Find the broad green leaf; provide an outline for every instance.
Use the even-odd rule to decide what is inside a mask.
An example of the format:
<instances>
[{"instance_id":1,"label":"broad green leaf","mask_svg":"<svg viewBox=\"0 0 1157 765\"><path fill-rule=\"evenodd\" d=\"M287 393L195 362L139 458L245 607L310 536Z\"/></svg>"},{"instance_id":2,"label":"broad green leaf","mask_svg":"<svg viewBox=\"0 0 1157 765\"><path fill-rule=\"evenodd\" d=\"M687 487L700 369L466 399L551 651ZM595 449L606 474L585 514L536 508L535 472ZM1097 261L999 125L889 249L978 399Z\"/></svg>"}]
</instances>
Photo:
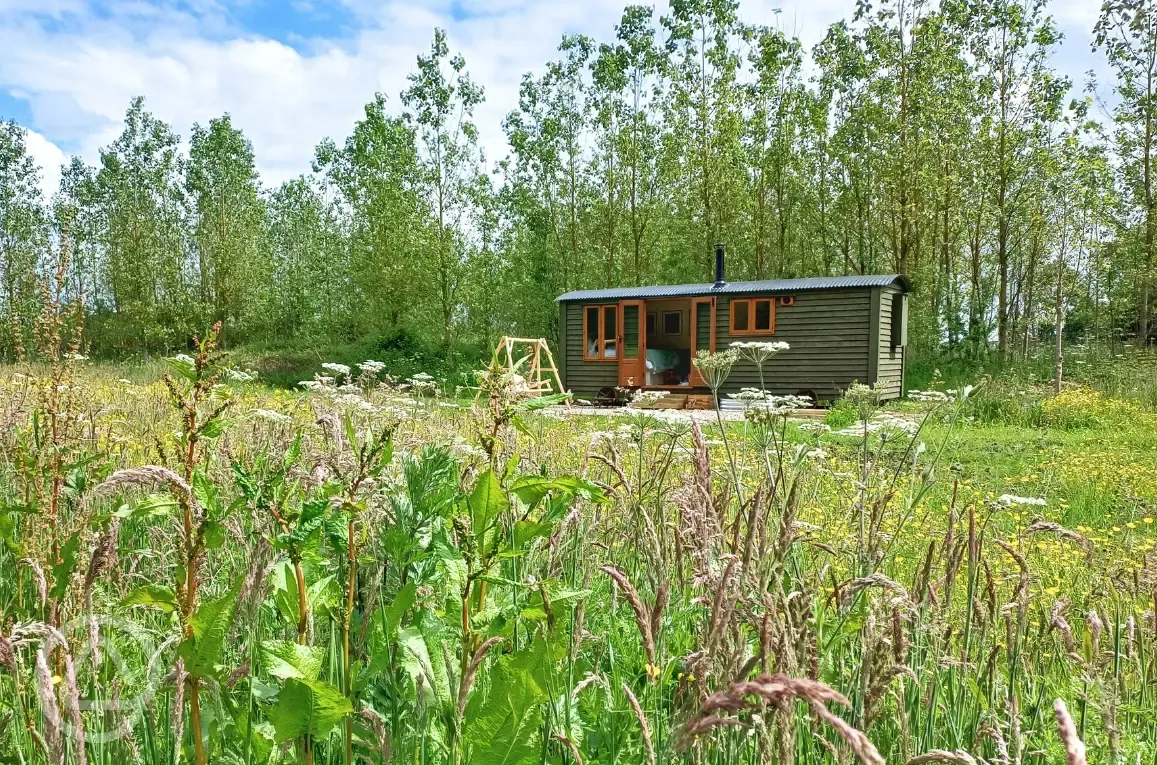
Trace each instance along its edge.
<instances>
[{"instance_id":1,"label":"broad green leaf","mask_svg":"<svg viewBox=\"0 0 1157 765\"><path fill-rule=\"evenodd\" d=\"M542 666L547 660L540 642L515 656L505 658L492 669L490 687L484 698L472 694L463 736L466 748L468 765L528 765L539 762L541 755L539 731L543 715L543 704L549 697L541 675Z\"/></svg>"},{"instance_id":2,"label":"broad green leaf","mask_svg":"<svg viewBox=\"0 0 1157 765\"><path fill-rule=\"evenodd\" d=\"M195 365L190 361L183 358L165 358L164 361L175 371L182 377L191 382L196 380L196 372Z\"/></svg>"},{"instance_id":3,"label":"broad green leaf","mask_svg":"<svg viewBox=\"0 0 1157 765\"><path fill-rule=\"evenodd\" d=\"M389 629L394 634L388 635L391 639L400 627L402 618L405 614L416 602L417 592L417 586L415 580L411 579L399 591L391 603L381 609L383 617Z\"/></svg>"},{"instance_id":4,"label":"broad green leaf","mask_svg":"<svg viewBox=\"0 0 1157 765\"><path fill-rule=\"evenodd\" d=\"M237 601L240 590L240 580L231 590L218 599L202 603L192 618L190 624L193 633L181 643L178 650L179 655L185 660L186 671L193 677L208 677L212 675L219 660L224 643L233 624Z\"/></svg>"},{"instance_id":5,"label":"broad green leaf","mask_svg":"<svg viewBox=\"0 0 1157 765\"><path fill-rule=\"evenodd\" d=\"M570 393L560 393L524 399L513 406L514 411L525 413L536 411L547 408L554 405L565 403L570 397Z\"/></svg>"},{"instance_id":6,"label":"broad green leaf","mask_svg":"<svg viewBox=\"0 0 1157 765\"><path fill-rule=\"evenodd\" d=\"M144 585L131 592L122 600L121 605L126 607L139 605L156 608L167 613L171 613L177 609L178 605L174 591L169 587L161 585Z\"/></svg>"},{"instance_id":7,"label":"broad green leaf","mask_svg":"<svg viewBox=\"0 0 1157 765\"><path fill-rule=\"evenodd\" d=\"M72 534L60 549L60 562L52 567L53 581L53 586L50 593L51 598L58 600L63 597L70 579L76 568L77 562L77 555L79 548L79 534Z\"/></svg>"},{"instance_id":8,"label":"broad green leaf","mask_svg":"<svg viewBox=\"0 0 1157 765\"><path fill-rule=\"evenodd\" d=\"M493 471L488 470L478 478L473 490L467 500L469 508L473 534L481 540L485 534L509 506L509 500Z\"/></svg>"},{"instance_id":9,"label":"broad green leaf","mask_svg":"<svg viewBox=\"0 0 1157 765\"><path fill-rule=\"evenodd\" d=\"M259 651L260 665L271 675L284 680L291 678L308 681L314 681L318 679L324 660L324 648L305 645L283 640L266 640L261 643Z\"/></svg>"},{"instance_id":10,"label":"broad green leaf","mask_svg":"<svg viewBox=\"0 0 1157 765\"><path fill-rule=\"evenodd\" d=\"M552 478L538 475L528 475L517 478L511 486L511 493L516 495L526 505L533 508L549 493L553 491L575 496L581 496L592 501L603 502L606 498L602 489L592 482L571 476L560 476Z\"/></svg>"},{"instance_id":11,"label":"broad green leaf","mask_svg":"<svg viewBox=\"0 0 1157 765\"><path fill-rule=\"evenodd\" d=\"M443 709L448 708L451 698L449 679L442 649L442 643L448 637L437 630L433 616L427 615L418 625L399 630L398 641L402 649L402 664L417 687L420 675L425 693Z\"/></svg>"},{"instance_id":12,"label":"broad green leaf","mask_svg":"<svg viewBox=\"0 0 1157 765\"><path fill-rule=\"evenodd\" d=\"M153 493L133 503L123 505L112 514L121 519L140 517L154 517L167 515L178 509L179 505L177 501L170 493Z\"/></svg>"},{"instance_id":13,"label":"broad green leaf","mask_svg":"<svg viewBox=\"0 0 1157 765\"><path fill-rule=\"evenodd\" d=\"M353 711L352 705L336 686L323 681L308 681L290 677L285 682L279 694L277 704L267 710L267 715L274 727L276 743L280 743L308 736L314 740L323 740L337 724Z\"/></svg>"},{"instance_id":14,"label":"broad green leaf","mask_svg":"<svg viewBox=\"0 0 1157 765\"><path fill-rule=\"evenodd\" d=\"M513 539L513 549L521 552L530 543L537 539L550 536L555 524L547 522L519 521L514 524Z\"/></svg>"}]
</instances>

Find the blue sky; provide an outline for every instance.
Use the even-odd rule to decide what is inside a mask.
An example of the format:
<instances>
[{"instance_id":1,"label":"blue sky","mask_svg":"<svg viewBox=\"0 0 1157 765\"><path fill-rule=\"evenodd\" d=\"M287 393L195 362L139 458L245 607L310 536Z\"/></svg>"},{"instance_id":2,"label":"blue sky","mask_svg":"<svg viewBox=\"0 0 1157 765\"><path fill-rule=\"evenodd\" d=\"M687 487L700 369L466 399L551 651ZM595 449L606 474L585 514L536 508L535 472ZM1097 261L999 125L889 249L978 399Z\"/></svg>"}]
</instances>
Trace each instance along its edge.
<instances>
[{"instance_id":1,"label":"blue sky","mask_svg":"<svg viewBox=\"0 0 1157 765\"><path fill-rule=\"evenodd\" d=\"M517 105L518 82L526 71L539 71L553 55L563 33L586 33L600 40L610 39L627 0L0 0L0 118L14 118L30 130L29 145L44 171L45 190L55 189L59 165L73 152L94 163L100 147L116 138L125 109L133 95L145 95L148 108L185 136L193 124L229 112L254 143L260 169L267 182L276 183L308 170L313 148L324 136L341 140L376 91L382 91L394 105L418 54L428 47L435 25L448 29L452 49L463 53L474 78L485 87L487 100L476 116L488 160L498 160L507 152L500 125L504 115ZM852 14L856 0L741 0L741 16L749 23L777 24L810 45L821 38L828 24ZM1053 60L1054 66L1080 84L1091 67L1107 82L1103 61L1089 49L1098 0L1053 0L1050 9L1066 38ZM667 3L655 0L661 12Z\"/></svg>"}]
</instances>

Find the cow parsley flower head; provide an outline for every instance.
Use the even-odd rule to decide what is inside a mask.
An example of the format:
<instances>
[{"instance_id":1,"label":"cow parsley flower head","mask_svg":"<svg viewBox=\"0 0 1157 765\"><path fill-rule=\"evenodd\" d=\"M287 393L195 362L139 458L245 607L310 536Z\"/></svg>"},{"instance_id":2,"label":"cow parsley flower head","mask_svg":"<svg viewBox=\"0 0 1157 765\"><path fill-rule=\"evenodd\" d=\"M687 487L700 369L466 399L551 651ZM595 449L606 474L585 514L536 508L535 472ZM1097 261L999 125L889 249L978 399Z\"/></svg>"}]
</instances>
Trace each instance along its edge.
<instances>
[{"instance_id":1,"label":"cow parsley flower head","mask_svg":"<svg viewBox=\"0 0 1157 765\"><path fill-rule=\"evenodd\" d=\"M940 391L928 390L914 390L908 390L908 398L914 401L928 403L944 403L950 400L950 396L946 393Z\"/></svg>"},{"instance_id":2,"label":"cow parsley flower head","mask_svg":"<svg viewBox=\"0 0 1157 765\"><path fill-rule=\"evenodd\" d=\"M909 436L915 435L919 427L916 423L901 417L884 412L879 412L866 421L860 421L839 431L840 435L862 438L874 434L884 436L904 435Z\"/></svg>"},{"instance_id":3,"label":"cow parsley flower head","mask_svg":"<svg viewBox=\"0 0 1157 765\"><path fill-rule=\"evenodd\" d=\"M240 383L248 383L253 381L258 377L257 372L250 370L239 370L228 368L223 371L224 377L231 382Z\"/></svg>"},{"instance_id":4,"label":"cow parsley flower head","mask_svg":"<svg viewBox=\"0 0 1157 765\"><path fill-rule=\"evenodd\" d=\"M294 423L293 418L282 413L267 409L261 408L254 408L249 411L249 415L256 419L263 420L275 424L288 425Z\"/></svg>"},{"instance_id":5,"label":"cow parsley flower head","mask_svg":"<svg viewBox=\"0 0 1157 765\"><path fill-rule=\"evenodd\" d=\"M740 357L760 365L780 352L790 349L790 345L785 342L743 341L741 342L731 342L730 347L738 351Z\"/></svg>"},{"instance_id":6,"label":"cow parsley flower head","mask_svg":"<svg viewBox=\"0 0 1157 765\"><path fill-rule=\"evenodd\" d=\"M997 498L998 503L1007 507L1019 505L1038 506L1047 506L1047 502L1044 498L1029 497L1025 497L1008 494L1004 494Z\"/></svg>"},{"instance_id":7,"label":"cow parsley flower head","mask_svg":"<svg viewBox=\"0 0 1157 765\"><path fill-rule=\"evenodd\" d=\"M371 360L366 360L357 365L361 372L372 376L376 376L383 371L386 365L382 362Z\"/></svg>"},{"instance_id":8,"label":"cow parsley flower head","mask_svg":"<svg viewBox=\"0 0 1157 765\"><path fill-rule=\"evenodd\" d=\"M766 391L756 388L746 387L741 389L740 393L734 394L727 394L731 399L745 403L768 400L769 395Z\"/></svg>"},{"instance_id":9,"label":"cow parsley flower head","mask_svg":"<svg viewBox=\"0 0 1157 765\"><path fill-rule=\"evenodd\" d=\"M329 362L321 364L322 368L334 373L334 376L339 378L344 377L349 377L351 370L349 366L338 363Z\"/></svg>"},{"instance_id":10,"label":"cow parsley flower head","mask_svg":"<svg viewBox=\"0 0 1157 765\"><path fill-rule=\"evenodd\" d=\"M172 358L176 361L185 364L191 365L195 364L194 359L186 354L178 354Z\"/></svg>"},{"instance_id":11,"label":"cow parsley flower head","mask_svg":"<svg viewBox=\"0 0 1157 765\"><path fill-rule=\"evenodd\" d=\"M713 353L702 349L696 353L693 364L713 391L717 391L726 380L739 357L739 353L737 349L732 348L727 350Z\"/></svg>"},{"instance_id":12,"label":"cow parsley flower head","mask_svg":"<svg viewBox=\"0 0 1157 765\"><path fill-rule=\"evenodd\" d=\"M669 391L660 391L656 390L646 391L640 390L633 393L630 403L631 406L642 407L652 406L669 395Z\"/></svg>"}]
</instances>

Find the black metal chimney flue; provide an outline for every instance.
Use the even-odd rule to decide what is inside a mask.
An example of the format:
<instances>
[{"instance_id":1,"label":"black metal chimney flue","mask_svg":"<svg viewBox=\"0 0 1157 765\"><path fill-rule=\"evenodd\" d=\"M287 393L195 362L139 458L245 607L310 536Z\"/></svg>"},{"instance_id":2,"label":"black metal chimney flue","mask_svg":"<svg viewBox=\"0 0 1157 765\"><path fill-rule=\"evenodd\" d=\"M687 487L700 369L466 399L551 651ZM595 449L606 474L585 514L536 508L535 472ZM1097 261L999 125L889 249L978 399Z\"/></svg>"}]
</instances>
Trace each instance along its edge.
<instances>
[{"instance_id":1,"label":"black metal chimney flue","mask_svg":"<svg viewBox=\"0 0 1157 765\"><path fill-rule=\"evenodd\" d=\"M715 288L721 288L726 284L725 279L725 248L722 242L715 243Z\"/></svg>"}]
</instances>

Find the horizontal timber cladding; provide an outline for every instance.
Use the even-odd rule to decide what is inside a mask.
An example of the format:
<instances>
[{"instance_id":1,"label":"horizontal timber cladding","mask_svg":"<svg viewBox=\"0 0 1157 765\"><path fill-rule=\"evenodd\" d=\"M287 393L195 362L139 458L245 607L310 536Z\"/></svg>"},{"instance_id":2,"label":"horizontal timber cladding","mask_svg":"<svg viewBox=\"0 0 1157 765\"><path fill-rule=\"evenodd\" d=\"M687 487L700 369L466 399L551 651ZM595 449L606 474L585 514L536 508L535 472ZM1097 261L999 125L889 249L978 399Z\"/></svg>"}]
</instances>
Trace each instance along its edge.
<instances>
[{"instance_id":1,"label":"horizontal timber cladding","mask_svg":"<svg viewBox=\"0 0 1157 765\"><path fill-rule=\"evenodd\" d=\"M892 347L892 320L893 300L903 294L897 289L883 289L880 301L878 352L877 383L883 389L885 398L896 398L903 394L904 357L905 347Z\"/></svg>"},{"instance_id":2,"label":"horizontal timber cladding","mask_svg":"<svg viewBox=\"0 0 1157 765\"><path fill-rule=\"evenodd\" d=\"M774 334L730 336L730 298L721 296L717 302L717 349L723 350L733 341L772 341L789 343L790 349L779 353L764 364L764 387L775 394L784 395L810 390L823 400L833 399L844 393L851 383L868 381L871 334L871 288L800 292L794 295L794 304L786 305L777 299ZM739 361L720 392L735 393L745 387L760 387L759 369L751 361Z\"/></svg>"},{"instance_id":3,"label":"horizontal timber cladding","mask_svg":"<svg viewBox=\"0 0 1157 765\"><path fill-rule=\"evenodd\" d=\"M891 297L898 289L864 287L769 295L775 298L775 333L730 336L730 295L716 296L716 350L725 350L732 341L786 341L791 347L769 360L764 367L764 387L779 395L812 391L822 400L832 400L843 394L852 382L868 383L877 378L871 367L876 363L879 379L885 382L887 397L899 396L902 386L903 348L891 349L890 341ZM570 391L581 398L592 398L601 388L618 385L618 363L589 361L583 358L583 301L561 302L562 317L564 383ZM743 387L760 387L759 369L751 362L741 361L736 364L720 393L737 393ZM879 304L872 300L873 289L881 289ZM877 359L871 352L872 343L878 344ZM790 305L784 305L781 297L795 298ZM762 295L745 295L741 298L758 298ZM873 322L873 308L880 312Z\"/></svg>"},{"instance_id":4,"label":"horizontal timber cladding","mask_svg":"<svg viewBox=\"0 0 1157 765\"><path fill-rule=\"evenodd\" d=\"M618 362L588 361L584 360L583 315L584 304L580 302L566 302L561 304L565 315L563 345L563 367L566 371L562 382L570 392L581 398L593 398L602 387L612 387L618 384Z\"/></svg>"}]
</instances>

